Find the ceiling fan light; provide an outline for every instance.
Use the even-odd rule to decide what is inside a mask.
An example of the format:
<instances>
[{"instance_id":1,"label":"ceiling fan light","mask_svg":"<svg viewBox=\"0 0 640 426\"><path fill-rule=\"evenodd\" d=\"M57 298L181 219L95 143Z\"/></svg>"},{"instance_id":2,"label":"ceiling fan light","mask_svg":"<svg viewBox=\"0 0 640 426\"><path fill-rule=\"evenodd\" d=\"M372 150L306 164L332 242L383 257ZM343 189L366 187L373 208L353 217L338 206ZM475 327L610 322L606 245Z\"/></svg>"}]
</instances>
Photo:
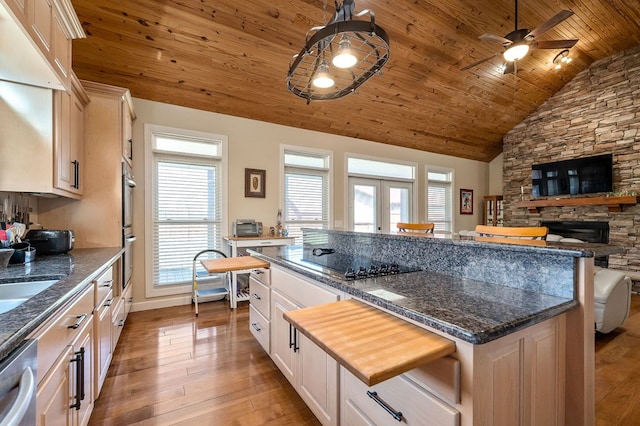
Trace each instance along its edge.
<instances>
[{"instance_id":1,"label":"ceiling fan light","mask_svg":"<svg viewBox=\"0 0 640 426\"><path fill-rule=\"evenodd\" d=\"M529 49L529 45L525 43L518 44L514 44L509 47L503 54L505 61L512 62L517 61L523 58L528 53Z\"/></svg>"},{"instance_id":2,"label":"ceiling fan light","mask_svg":"<svg viewBox=\"0 0 640 426\"><path fill-rule=\"evenodd\" d=\"M352 51L350 41L347 35L344 35L339 44L339 49L337 53L332 60L333 65L339 68L351 68L356 64L358 60Z\"/></svg>"},{"instance_id":3,"label":"ceiling fan light","mask_svg":"<svg viewBox=\"0 0 640 426\"><path fill-rule=\"evenodd\" d=\"M319 67L317 72L313 80L313 86L320 88L328 88L332 87L335 83L333 79L329 74L328 69L328 65L324 61Z\"/></svg>"}]
</instances>

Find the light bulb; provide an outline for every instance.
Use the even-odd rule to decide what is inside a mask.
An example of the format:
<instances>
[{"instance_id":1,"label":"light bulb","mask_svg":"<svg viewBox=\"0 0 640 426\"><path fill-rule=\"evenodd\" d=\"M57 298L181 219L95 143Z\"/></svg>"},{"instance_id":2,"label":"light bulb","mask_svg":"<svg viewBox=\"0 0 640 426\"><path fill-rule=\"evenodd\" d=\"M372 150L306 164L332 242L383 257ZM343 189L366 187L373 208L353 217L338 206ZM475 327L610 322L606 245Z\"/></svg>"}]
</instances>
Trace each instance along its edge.
<instances>
[{"instance_id":1,"label":"light bulb","mask_svg":"<svg viewBox=\"0 0 640 426\"><path fill-rule=\"evenodd\" d=\"M555 69L557 70L561 69L561 65L562 64L558 63L555 65Z\"/></svg>"},{"instance_id":2,"label":"light bulb","mask_svg":"<svg viewBox=\"0 0 640 426\"><path fill-rule=\"evenodd\" d=\"M334 81L331 77L328 72L328 65L324 61L319 67L317 72L313 80L313 85L319 88L328 88L334 86Z\"/></svg>"},{"instance_id":3,"label":"light bulb","mask_svg":"<svg viewBox=\"0 0 640 426\"><path fill-rule=\"evenodd\" d=\"M343 36L343 37L339 43L339 49L337 54L333 57L332 62L336 67L341 68L349 68L353 66L357 63L357 57L353 54L349 38L347 36Z\"/></svg>"},{"instance_id":4,"label":"light bulb","mask_svg":"<svg viewBox=\"0 0 640 426\"><path fill-rule=\"evenodd\" d=\"M503 54L505 61L513 62L522 59L528 53L529 49L529 45L525 43L518 44L514 44L506 50Z\"/></svg>"}]
</instances>

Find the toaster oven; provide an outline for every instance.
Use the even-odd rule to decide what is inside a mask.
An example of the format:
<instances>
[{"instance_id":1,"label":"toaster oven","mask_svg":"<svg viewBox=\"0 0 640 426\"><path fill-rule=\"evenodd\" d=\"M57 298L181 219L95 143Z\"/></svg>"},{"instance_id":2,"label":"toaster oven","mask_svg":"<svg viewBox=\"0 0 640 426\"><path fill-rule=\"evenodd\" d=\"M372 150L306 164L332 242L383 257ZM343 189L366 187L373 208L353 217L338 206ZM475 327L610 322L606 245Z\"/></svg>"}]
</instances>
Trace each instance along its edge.
<instances>
[{"instance_id":1,"label":"toaster oven","mask_svg":"<svg viewBox=\"0 0 640 426\"><path fill-rule=\"evenodd\" d=\"M232 227L232 233L234 237L257 237L262 236L262 223L251 219L240 219L233 222Z\"/></svg>"}]
</instances>

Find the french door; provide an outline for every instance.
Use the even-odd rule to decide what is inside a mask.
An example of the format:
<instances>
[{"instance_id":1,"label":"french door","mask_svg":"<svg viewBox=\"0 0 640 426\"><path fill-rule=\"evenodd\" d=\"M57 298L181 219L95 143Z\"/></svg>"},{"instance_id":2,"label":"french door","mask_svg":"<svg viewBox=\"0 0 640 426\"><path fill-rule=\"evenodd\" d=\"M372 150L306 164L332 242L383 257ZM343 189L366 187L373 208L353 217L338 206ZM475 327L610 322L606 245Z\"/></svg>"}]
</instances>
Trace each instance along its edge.
<instances>
[{"instance_id":1,"label":"french door","mask_svg":"<svg viewBox=\"0 0 640 426\"><path fill-rule=\"evenodd\" d=\"M349 228L354 231L388 233L397 229L397 222L410 222L413 215L413 184L409 182L353 177L349 177Z\"/></svg>"}]
</instances>

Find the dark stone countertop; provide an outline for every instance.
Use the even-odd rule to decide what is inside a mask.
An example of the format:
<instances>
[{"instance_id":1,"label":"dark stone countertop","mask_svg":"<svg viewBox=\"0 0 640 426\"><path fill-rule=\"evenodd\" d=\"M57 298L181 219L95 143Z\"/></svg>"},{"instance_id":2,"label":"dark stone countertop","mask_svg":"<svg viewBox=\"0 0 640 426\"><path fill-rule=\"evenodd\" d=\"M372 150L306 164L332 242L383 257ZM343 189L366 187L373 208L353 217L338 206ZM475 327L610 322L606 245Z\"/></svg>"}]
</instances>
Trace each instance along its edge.
<instances>
[{"instance_id":1,"label":"dark stone countertop","mask_svg":"<svg viewBox=\"0 0 640 426\"><path fill-rule=\"evenodd\" d=\"M104 269L118 259L122 252L122 247L106 248L75 249L66 254L37 256L33 262L21 265L10 265L6 268L0 268L0 284L18 281L30 281L54 279L60 280L49 288L29 299L17 307L0 315L0 359L4 358L31 333L61 307L81 291Z\"/></svg>"},{"instance_id":2,"label":"dark stone countertop","mask_svg":"<svg viewBox=\"0 0 640 426\"><path fill-rule=\"evenodd\" d=\"M568 311L579 305L575 299L546 295L541 293L465 278L446 275L434 272L422 271L351 281L347 281L299 266L287 259L287 254L296 251L286 247L262 247L249 250L255 254L274 264L279 265L385 309L473 344L486 343Z\"/></svg>"}]
</instances>

